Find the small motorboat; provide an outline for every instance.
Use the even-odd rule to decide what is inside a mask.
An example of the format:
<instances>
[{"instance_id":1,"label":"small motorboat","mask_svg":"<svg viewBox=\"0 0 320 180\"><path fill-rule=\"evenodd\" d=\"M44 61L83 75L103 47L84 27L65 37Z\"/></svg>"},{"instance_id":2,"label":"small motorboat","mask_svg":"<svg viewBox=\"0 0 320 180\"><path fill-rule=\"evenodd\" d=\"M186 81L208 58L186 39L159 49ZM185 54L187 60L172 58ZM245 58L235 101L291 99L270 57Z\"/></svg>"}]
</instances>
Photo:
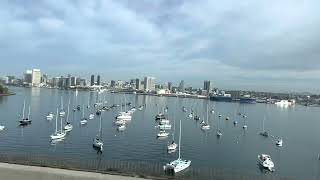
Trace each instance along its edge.
<instances>
[{"instance_id":1,"label":"small motorboat","mask_svg":"<svg viewBox=\"0 0 320 180\"><path fill-rule=\"evenodd\" d=\"M276 142L276 144L278 147L282 147L283 145L283 141L280 137Z\"/></svg>"},{"instance_id":2,"label":"small motorboat","mask_svg":"<svg viewBox=\"0 0 320 180\"><path fill-rule=\"evenodd\" d=\"M271 155L263 154L259 154L258 157L259 164L264 168L269 170L270 171L274 171L274 164L270 156Z\"/></svg>"}]
</instances>

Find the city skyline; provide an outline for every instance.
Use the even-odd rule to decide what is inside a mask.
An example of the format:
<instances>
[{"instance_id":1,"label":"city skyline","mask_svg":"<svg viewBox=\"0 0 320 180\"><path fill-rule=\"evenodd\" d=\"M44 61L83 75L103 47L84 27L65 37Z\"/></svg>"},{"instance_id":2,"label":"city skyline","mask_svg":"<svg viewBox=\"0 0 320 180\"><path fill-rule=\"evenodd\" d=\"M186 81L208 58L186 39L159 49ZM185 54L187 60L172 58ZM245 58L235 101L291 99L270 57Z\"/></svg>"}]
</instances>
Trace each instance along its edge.
<instances>
[{"instance_id":1,"label":"city skyline","mask_svg":"<svg viewBox=\"0 0 320 180\"><path fill-rule=\"evenodd\" d=\"M216 1L141 1L134 3L127 1L72 1L57 3L47 0L40 3L6 1L0 2L2 14L0 22L7 25L0 30L2 66L0 68L1 75L19 75L27 69L38 68L50 75L70 74L88 78L92 74L99 74L104 81L150 76L157 77L157 81L177 83L181 80L185 80L187 85L201 87L203 79L209 79L215 87L226 89L237 89L260 90L285 92L292 91L302 92L307 91L319 93L320 70L317 29L319 25L319 15L317 8L320 2L314 0L306 1L262 1L258 3L254 1L228 1L224 2Z\"/></svg>"}]
</instances>

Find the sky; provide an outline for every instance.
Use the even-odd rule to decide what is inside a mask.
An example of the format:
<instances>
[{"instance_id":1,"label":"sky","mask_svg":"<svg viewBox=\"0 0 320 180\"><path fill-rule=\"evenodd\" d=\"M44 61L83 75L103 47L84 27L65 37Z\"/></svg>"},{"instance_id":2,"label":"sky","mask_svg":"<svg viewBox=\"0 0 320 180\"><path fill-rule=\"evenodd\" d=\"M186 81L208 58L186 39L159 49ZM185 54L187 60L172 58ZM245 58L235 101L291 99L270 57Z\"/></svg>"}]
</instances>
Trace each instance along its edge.
<instances>
[{"instance_id":1,"label":"sky","mask_svg":"<svg viewBox=\"0 0 320 180\"><path fill-rule=\"evenodd\" d=\"M186 86L202 86L204 80L211 80L214 87L225 89L240 89L273 91L320 92L320 23L319 0L217 0L67 0L63 1L49 0L0 0L0 75L13 75L21 76L25 69L40 68L42 72L53 76L71 74L89 78L89 74L100 74L103 80L120 79L124 80L137 77L152 76L156 77L156 82L165 82L170 81L177 83L184 78Z\"/></svg>"}]
</instances>

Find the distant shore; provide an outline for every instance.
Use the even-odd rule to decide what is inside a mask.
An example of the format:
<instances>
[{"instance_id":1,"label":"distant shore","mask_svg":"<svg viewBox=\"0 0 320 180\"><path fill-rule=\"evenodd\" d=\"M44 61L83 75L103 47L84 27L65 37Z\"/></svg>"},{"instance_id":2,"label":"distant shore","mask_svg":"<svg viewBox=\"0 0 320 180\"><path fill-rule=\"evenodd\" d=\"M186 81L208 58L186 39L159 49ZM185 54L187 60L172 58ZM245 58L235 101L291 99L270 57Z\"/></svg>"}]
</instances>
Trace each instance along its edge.
<instances>
[{"instance_id":1,"label":"distant shore","mask_svg":"<svg viewBox=\"0 0 320 180\"><path fill-rule=\"evenodd\" d=\"M15 93L3 93L5 94L0 94L0 98L2 96L9 96L17 94Z\"/></svg>"}]
</instances>

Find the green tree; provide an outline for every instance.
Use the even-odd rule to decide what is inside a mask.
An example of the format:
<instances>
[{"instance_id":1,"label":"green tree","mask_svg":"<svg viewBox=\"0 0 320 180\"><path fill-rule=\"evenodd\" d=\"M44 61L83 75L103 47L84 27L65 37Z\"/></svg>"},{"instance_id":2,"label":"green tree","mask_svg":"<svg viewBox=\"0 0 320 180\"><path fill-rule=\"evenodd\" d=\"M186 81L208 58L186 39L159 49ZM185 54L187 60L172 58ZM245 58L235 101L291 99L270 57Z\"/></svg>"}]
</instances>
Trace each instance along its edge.
<instances>
[{"instance_id":1,"label":"green tree","mask_svg":"<svg viewBox=\"0 0 320 180\"><path fill-rule=\"evenodd\" d=\"M7 88L0 84L0 94L7 94L8 92L8 88Z\"/></svg>"}]
</instances>

